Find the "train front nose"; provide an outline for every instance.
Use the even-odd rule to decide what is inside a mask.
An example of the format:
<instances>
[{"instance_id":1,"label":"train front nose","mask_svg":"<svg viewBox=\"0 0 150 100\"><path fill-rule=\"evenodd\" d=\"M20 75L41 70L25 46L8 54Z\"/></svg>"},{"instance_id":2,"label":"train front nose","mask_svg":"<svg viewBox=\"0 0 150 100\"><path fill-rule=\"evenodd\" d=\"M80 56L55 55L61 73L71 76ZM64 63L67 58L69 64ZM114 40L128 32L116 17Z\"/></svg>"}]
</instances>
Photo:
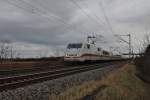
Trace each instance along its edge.
<instances>
[{"instance_id":1,"label":"train front nose","mask_svg":"<svg viewBox=\"0 0 150 100\"><path fill-rule=\"evenodd\" d=\"M65 61L80 61L80 56L79 56L76 54L66 54L66 56L64 58Z\"/></svg>"},{"instance_id":2,"label":"train front nose","mask_svg":"<svg viewBox=\"0 0 150 100\"><path fill-rule=\"evenodd\" d=\"M80 61L81 56L80 58L80 52L82 47L82 43L70 43L72 44L68 44L66 52L66 56L65 54L64 59L66 61Z\"/></svg>"},{"instance_id":3,"label":"train front nose","mask_svg":"<svg viewBox=\"0 0 150 100\"><path fill-rule=\"evenodd\" d=\"M68 52L67 52L64 58L65 61L80 61L81 59L81 58L78 51L76 50Z\"/></svg>"}]
</instances>

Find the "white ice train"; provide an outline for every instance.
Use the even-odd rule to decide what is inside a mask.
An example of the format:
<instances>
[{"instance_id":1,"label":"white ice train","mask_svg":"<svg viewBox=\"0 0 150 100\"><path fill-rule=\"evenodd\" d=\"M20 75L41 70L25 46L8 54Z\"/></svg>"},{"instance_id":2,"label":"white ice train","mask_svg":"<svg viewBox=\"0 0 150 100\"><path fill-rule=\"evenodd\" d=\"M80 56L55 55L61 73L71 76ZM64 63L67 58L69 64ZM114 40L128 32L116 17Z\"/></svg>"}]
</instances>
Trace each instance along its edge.
<instances>
[{"instance_id":1,"label":"white ice train","mask_svg":"<svg viewBox=\"0 0 150 100\"><path fill-rule=\"evenodd\" d=\"M108 60L115 60L120 59L120 56L113 56L113 54L107 51L103 50L100 48L96 47L96 45L95 44L87 43L71 43L69 44L68 45L65 53L64 60L65 61L70 62L74 62L78 61L76 62L92 61L105 60L103 61Z\"/></svg>"}]
</instances>

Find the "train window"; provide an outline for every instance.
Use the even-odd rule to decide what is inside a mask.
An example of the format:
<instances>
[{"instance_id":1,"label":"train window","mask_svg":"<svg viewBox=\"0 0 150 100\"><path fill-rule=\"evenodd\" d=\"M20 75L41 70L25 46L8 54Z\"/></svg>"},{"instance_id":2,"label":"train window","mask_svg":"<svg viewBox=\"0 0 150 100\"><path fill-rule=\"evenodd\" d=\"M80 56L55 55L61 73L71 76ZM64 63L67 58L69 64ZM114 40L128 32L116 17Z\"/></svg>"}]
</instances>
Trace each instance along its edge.
<instances>
[{"instance_id":1,"label":"train window","mask_svg":"<svg viewBox=\"0 0 150 100\"><path fill-rule=\"evenodd\" d=\"M101 51L101 48L97 48L97 51Z\"/></svg>"},{"instance_id":2,"label":"train window","mask_svg":"<svg viewBox=\"0 0 150 100\"><path fill-rule=\"evenodd\" d=\"M87 49L90 49L90 45L88 43L87 45Z\"/></svg>"},{"instance_id":3,"label":"train window","mask_svg":"<svg viewBox=\"0 0 150 100\"><path fill-rule=\"evenodd\" d=\"M105 51L103 51L104 56L105 55L109 55L109 52Z\"/></svg>"},{"instance_id":4,"label":"train window","mask_svg":"<svg viewBox=\"0 0 150 100\"><path fill-rule=\"evenodd\" d=\"M82 43L77 43L75 44L69 44L67 48L69 49L73 48L77 48L77 49L82 47Z\"/></svg>"}]
</instances>

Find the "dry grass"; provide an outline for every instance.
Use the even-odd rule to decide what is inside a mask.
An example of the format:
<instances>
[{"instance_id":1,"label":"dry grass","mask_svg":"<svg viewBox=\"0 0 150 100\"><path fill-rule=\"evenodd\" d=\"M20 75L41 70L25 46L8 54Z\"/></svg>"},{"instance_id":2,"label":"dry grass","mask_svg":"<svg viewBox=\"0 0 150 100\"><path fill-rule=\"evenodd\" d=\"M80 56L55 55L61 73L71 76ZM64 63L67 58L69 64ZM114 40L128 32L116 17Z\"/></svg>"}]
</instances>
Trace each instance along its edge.
<instances>
[{"instance_id":1,"label":"dry grass","mask_svg":"<svg viewBox=\"0 0 150 100\"><path fill-rule=\"evenodd\" d=\"M49 100L77 100L84 96L87 96L85 95L93 91L98 88L99 84L99 82L93 81L91 81L91 82L83 84L84 85L74 87L70 89L69 89L63 93L62 93L59 95L51 95L49 96Z\"/></svg>"},{"instance_id":2,"label":"dry grass","mask_svg":"<svg viewBox=\"0 0 150 100\"><path fill-rule=\"evenodd\" d=\"M81 100L79 99L89 94L93 94L91 93L100 87L105 85L106 87L101 90L95 95L93 95L94 99L95 100L149 100L150 96L150 92L149 94L148 89L149 88L147 84L146 84L137 77L136 78L135 72L136 74L135 66L133 65L125 65L125 66L111 73L103 79L101 80L92 81L88 83L82 84L84 85L74 87L70 89L69 89L63 93L62 93L59 95L50 95L49 97L50 99L48 100Z\"/></svg>"},{"instance_id":3,"label":"dry grass","mask_svg":"<svg viewBox=\"0 0 150 100\"><path fill-rule=\"evenodd\" d=\"M150 94L148 90L148 84L146 84L135 75L136 74L136 70L134 69L136 69L134 65L127 65L118 70L112 73L104 80L102 80L102 83L108 86L104 90L99 92L96 96L95 100L149 100L150 96L148 95ZM102 99L99 99L100 98Z\"/></svg>"}]
</instances>

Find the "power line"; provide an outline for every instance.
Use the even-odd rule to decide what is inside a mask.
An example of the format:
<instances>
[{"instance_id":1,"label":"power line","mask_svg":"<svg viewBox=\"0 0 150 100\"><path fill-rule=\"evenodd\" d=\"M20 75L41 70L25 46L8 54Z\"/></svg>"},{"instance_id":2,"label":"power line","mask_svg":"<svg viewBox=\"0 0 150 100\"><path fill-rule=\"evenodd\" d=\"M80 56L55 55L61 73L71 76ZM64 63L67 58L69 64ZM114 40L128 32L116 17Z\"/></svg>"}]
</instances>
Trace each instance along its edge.
<instances>
[{"instance_id":1,"label":"power line","mask_svg":"<svg viewBox=\"0 0 150 100\"><path fill-rule=\"evenodd\" d=\"M74 31L76 30L74 28L73 30L70 26L72 25L67 23L66 22L62 17L61 19L61 17L56 15L52 13L51 14L50 16L49 14L46 16L51 17L57 20L58 21L59 21L68 27L64 29L67 30L65 29L70 29ZM46 8L40 4L40 6L38 7L42 8L43 13L47 14L45 13L51 13L46 9L48 8ZM22 1L28 4L37 9L38 9L40 9L27 2L23 0ZM43 11L46 10L48 11ZM38 2L38 1L37 0L37 2ZM40 11L41 10L39 10L39 11ZM78 30L77 29L77 31L78 31ZM82 33L82 32L81 31L81 33Z\"/></svg>"},{"instance_id":2,"label":"power line","mask_svg":"<svg viewBox=\"0 0 150 100\"><path fill-rule=\"evenodd\" d=\"M101 8L104 15L106 21L109 27L111 32L112 32L113 35L114 33L111 23L110 25L110 23L109 19L106 14L105 11L104 7L101 1L99 1L99 4Z\"/></svg>"},{"instance_id":3,"label":"power line","mask_svg":"<svg viewBox=\"0 0 150 100\"><path fill-rule=\"evenodd\" d=\"M46 12L40 11L38 8L25 1L19 0L19 2L23 1L22 2L27 4L27 6L28 4L31 10L25 9L24 7L13 2L8 0L5 0L5 2L7 2L9 4L21 9L29 13L40 16L45 18L49 21L51 22L53 20L50 18L53 18L58 21L66 25L67 27L68 25L67 29L70 29L74 31L74 29L71 29L70 24L67 23L61 19L60 18L59 16L55 16L53 15L49 16L51 15L43 16L40 14L44 14L48 12ZM37 11L38 11L38 12L37 13ZM40 13L39 14L39 12L40 12Z\"/></svg>"},{"instance_id":4,"label":"power line","mask_svg":"<svg viewBox=\"0 0 150 100\"><path fill-rule=\"evenodd\" d=\"M116 35L120 40L129 45L129 58L131 58L132 52L132 48L131 41L132 43L131 38L131 34L126 34L128 35ZM128 41L124 40L121 36L125 36L129 38L129 40Z\"/></svg>"},{"instance_id":5,"label":"power line","mask_svg":"<svg viewBox=\"0 0 150 100\"><path fill-rule=\"evenodd\" d=\"M6 0L3 2L5 2L16 7L26 11L26 12L33 13L35 13L31 10L25 9L24 7L20 6L15 3L8 1L10 0Z\"/></svg>"},{"instance_id":6,"label":"power line","mask_svg":"<svg viewBox=\"0 0 150 100\"><path fill-rule=\"evenodd\" d=\"M48 12L50 11L46 9L49 9L47 7L42 5L39 1L36 1L37 4L38 2L38 4L42 9L47 11ZM56 17L58 17L56 18L64 23L66 23L66 20L65 19L61 17L56 15L57 14L52 14ZM74 25L73 24L67 23L68 27L66 28L70 28ZM82 32L81 31L81 33L82 33Z\"/></svg>"},{"instance_id":7,"label":"power line","mask_svg":"<svg viewBox=\"0 0 150 100\"><path fill-rule=\"evenodd\" d=\"M90 10L93 15L93 17L94 15L96 19L102 21L102 19L95 13L91 10ZM108 27L109 28L110 28L107 23L108 22L104 23L106 22L102 22L103 25L107 25ZM85 3L87 7L88 9L88 5Z\"/></svg>"},{"instance_id":8,"label":"power line","mask_svg":"<svg viewBox=\"0 0 150 100\"><path fill-rule=\"evenodd\" d=\"M115 39L116 38L118 37L116 37L111 24L107 15L105 11L105 9L101 1L97 0L99 1L99 4L104 15L106 21L108 25L108 27L113 35ZM124 40L122 39L121 39L122 41ZM124 42L126 42L125 40ZM130 47L129 46L129 48L130 48Z\"/></svg>"},{"instance_id":9,"label":"power line","mask_svg":"<svg viewBox=\"0 0 150 100\"><path fill-rule=\"evenodd\" d=\"M94 15L92 16L95 16L95 19L101 21L102 24L105 25L107 23L103 22L102 23L102 19L95 13L90 9L89 8L90 12ZM87 9L88 7L87 3L83 3L86 5Z\"/></svg>"},{"instance_id":10,"label":"power line","mask_svg":"<svg viewBox=\"0 0 150 100\"><path fill-rule=\"evenodd\" d=\"M75 0L70 0L73 4L77 6L77 8L79 8L87 17L87 18L96 23L101 27L102 27L100 23L88 14Z\"/></svg>"},{"instance_id":11,"label":"power line","mask_svg":"<svg viewBox=\"0 0 150 100\"><path fill-rule=\"evenodd\" d=\"M46 6L40 5L42 4L37 2L39 1L35 2L37 3L41 6L40 7L48 11ZM69 27L73 27L72 26L72 24L68 24ZM59 17L62 21L63 20L65 19ZM85 13L86 13L86 12L85 11ZM58 17L57 15L56 16ZM90 16L89 15L89 17L90 17ZM91 16L91 18L92 18L92 17ZM70 25L71 26L69 26L69 25Z\"/></svg>"},{"instance_id":12,"label":"power line","mask_svg":"<svg viewBox=\"0 0 150 100\"><path fill-rule=\"evenodd\" d=\"M6 0L4 1L12 5L25 11L32 14L37 15L46 19L51 22L52 21L52 17L53 18L58 21L62 23L68 27L65 29L69 30L67 29L71 30L75 31L75 30L74 28L73 30L71 24L65 23L67 22L63 20L65 19L63 19L59 16L52 14L52 13L47 15L45 14L50 13L47 9L48 8L44 8L46 7L39 5L41 6L37 7L28 2L27 2L24 0L19 0L19 2L21 2L27 5L28 5L28 7L26 7L31 9L26 9L26 8L20 5L17 4L17 2L15 2L8 0ZM85 13L88 17L89 18L97 22L97 21L90 16L85 12ZM44 10L39 9L41 8ZM80 31L78 30L77 30L76 31ZM79 6L80 8L80 5ZM81 8L82 10L82 7ZM45 11L46 10L48 11Z\"/></svg>"},{"instance_id":13,"label":"power line","mask_svg":"<svg viewBox=\"0 0 150 100\"><path fill-rule=\"evenodd\" d=\"M6 0L4 1L12 5L25 11L31 14L41 15L39 16L43 17L45 17L40 14L44 14L44 13L35 7L34 7L30 4L29 3L22 0L19 0L19 2L22 2L27 4L30 8L30 10L24 8L23 6L19 5L15 2L9 1L10 0ZM52 16L49 16L49 21L50 20L53 20L51 19L50 18L51 17L53 17L54 19L54 16L50 15ZM26 8L28 8L27 6ZM47 18L46 16L45 18ZM37 11L38 11L38 12L37 13ZM55 18L56 19L56 16ZM58 20L58 19L57 18L57 20Z\"/></svg>"}]
</instances>

